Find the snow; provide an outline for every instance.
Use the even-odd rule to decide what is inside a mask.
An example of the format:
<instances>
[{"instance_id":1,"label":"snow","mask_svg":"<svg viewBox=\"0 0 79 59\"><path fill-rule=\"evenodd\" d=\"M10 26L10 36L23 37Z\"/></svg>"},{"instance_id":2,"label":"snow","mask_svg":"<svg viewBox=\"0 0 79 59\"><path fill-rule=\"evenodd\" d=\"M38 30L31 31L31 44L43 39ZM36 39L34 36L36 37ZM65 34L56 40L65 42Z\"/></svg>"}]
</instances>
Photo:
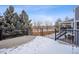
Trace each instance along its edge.
<instances>
[{"instance_id":1,"label":"snow","mask_svg":"<svg viewBox=\"0 0 79 59\"><path fill-rule=\"evenodd\" d=\"M63 43L62 41L62 43L58 41L53 40L55 39L51 39L44 37L38 36L34 39L32 39L34 40L30 42L19 46L17 48L13 47L15 48L11 48L5 49L7 48L1 49L0 48L0 53L4 54L2 53L7 54L7 53L12 54L27 54L25 53L30 54L34 54L32 53L37 54L43 54L47 53L52 54L52 53L57 54L63 54L64 52L64 54L68 53L66 54L70 53L68 54L73 53L79 53L79 47L75 48L77 47L73 47L72 49L72 45Z\"/></svg>"}]
</instances>

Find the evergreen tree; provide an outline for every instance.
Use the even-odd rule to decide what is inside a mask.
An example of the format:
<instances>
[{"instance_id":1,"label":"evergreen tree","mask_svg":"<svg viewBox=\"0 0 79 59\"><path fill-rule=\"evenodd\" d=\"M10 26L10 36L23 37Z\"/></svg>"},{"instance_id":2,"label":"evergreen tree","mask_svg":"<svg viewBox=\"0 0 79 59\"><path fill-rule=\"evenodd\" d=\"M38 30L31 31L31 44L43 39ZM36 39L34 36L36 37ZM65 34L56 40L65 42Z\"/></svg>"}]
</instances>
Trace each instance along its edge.
<instances>
[{"instance_id":1,"label":"evergreen tree","mask_svg":"<svg viewBox=\"0 0 79 59\"><path fill-rule=\"evenodd\" d=\"M31 20L29 20L29 18L26 12L23 10L22 11L20 15L17 14L17 12L14 12L14 7L13 6L9 6L4 13L2 19L0 19L0 26L3 30L4 35L7 34L11 34L9 35L17 34L15 35L20 34L31 34L32 28L31 30L32 23L31 25Z\"/></svg>"},{"instance_id":2,"label":"evergreen tree","mask_svg":"<svg viewBox=\"0 0 79 59\"><path fill-rule=\"evenodd\" d=\"M60 27L60 22L62 22L62 21L59 17L55 23L55 27L58 32Z\"/></svg>"},{"instance_id":3,"label":"evergreen tree","mask_svg":"<svg viewBox=\"0 0 79 59\"><path fill-rule=\"evenodd\" d=\"M13 22L13 20L14 8L13 6L9 6L9 8L7 8L4 14L4 19L6 23L5 22L6 28L6 29L9 33L10 32L14 29L11 27L14 27ZM5 26L4 25L4 27L5 27Z\"/></svg>"},{"instance_id":4,"label":"evergreen tree","mask_svg":"<svg viewBox=\"0 0 79 59\"><path fill-rule=\"evenodd\" d=\"M31 25L31 20L29 20L29 18L27 14L23 9L22 12L20 15L20 21L22 22L22 26L21 26L24 31L27 31L28 29L28 34L31 34L31 29L32 23Z\"/></svg>"}]
</instances>

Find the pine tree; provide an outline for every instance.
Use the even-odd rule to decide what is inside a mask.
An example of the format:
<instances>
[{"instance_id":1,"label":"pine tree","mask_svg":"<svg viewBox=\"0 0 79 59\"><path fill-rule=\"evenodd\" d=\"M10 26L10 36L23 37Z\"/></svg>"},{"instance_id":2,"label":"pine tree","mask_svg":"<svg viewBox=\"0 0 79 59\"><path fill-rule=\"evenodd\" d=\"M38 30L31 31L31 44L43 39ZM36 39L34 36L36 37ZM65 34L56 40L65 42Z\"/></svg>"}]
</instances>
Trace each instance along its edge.
<instances>
[{"instance_id":1,"label":"pine tree","mask_svg":"<svg viewBox=\"0 0 79 59\"><path fill-rule=\"evenodd\" d=\"M13 22L13 20L14 8L13 6L9 6L9 9L8 7L4 13L4 19L6 23L5 22L6 28L6 29L9 33L10 32L14 29L11 27L14 27Z\"/></svg>"},{"instance_id":2,"label":"pine tree","mask_svg":"<svg viewBox=\"0 0 79 59\"><path fill-rule=\"evenodd\" d=\"M28 34L31 34L31 29L32 23L31 25L31 20L29 20L29 18L27 14L23 9L22 12L20 15L20 20L22 23L22 29L25 31L23 32L28 31Z\"/></svg>"},{"instance_id":3,"label":"pine tree","mask_svg":"<svg viewBox=\"0 0 79 59\"><path fill-rule=\"evenodd\" d=\"M13 6L9 6L6 10L3 15L3 17L0 21L0 27L4 28L3 29L4 36L6 34L14 35L17 34L15 35L20 34L18 35L23 34L21 35L27 34L31 34L32 28L31 30L32 23L31 25L31 20L29 20L29 17L25 11L23 9L20 15L16 14L18 13L14 11L14 7Z\"/></svg>"},{"instance_id":4,"label":"pine tree","mask_svg":"<svg viewBox=\"0 0 79 59\"><path fill-rule=\"evenodd\" d=\"M55 23L56 30L59 31L60 26L60 22L62 22L62 21L59 17Z\"/></svg>"}]
</instances>

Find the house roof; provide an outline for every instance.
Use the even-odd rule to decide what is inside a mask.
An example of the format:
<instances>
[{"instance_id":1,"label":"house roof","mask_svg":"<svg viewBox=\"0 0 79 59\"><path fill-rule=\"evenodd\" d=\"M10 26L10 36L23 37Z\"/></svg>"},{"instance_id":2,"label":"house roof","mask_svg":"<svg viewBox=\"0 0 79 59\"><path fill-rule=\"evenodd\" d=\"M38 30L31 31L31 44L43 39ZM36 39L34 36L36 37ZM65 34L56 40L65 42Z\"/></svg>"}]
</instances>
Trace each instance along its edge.
<instances>
[{"instance_id":1,"label":"house roof","mask_svg":"<svg viewBox=\"0 0 79 59\"><path fill-rule=\"evenodd\" d=\"M66 20L62 22L59 23L67 24L75 22L74 21L74 19L69 19L71 20Z\"/></svg>"}]
</instances>

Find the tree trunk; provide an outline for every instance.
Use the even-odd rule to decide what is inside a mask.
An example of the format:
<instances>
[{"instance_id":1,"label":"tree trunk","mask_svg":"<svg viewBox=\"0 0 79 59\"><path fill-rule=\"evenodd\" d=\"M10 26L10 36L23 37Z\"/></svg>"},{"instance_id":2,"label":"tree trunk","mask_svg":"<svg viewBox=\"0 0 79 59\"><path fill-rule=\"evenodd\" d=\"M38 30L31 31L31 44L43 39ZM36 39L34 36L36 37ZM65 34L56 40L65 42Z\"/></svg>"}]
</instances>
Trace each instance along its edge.
<instances>
[{"instance_id":1,"label":"tree trunk","mask_svg":"<svg viewBox=\"0 0 79 59\"><path fill-rule=\"evenodd\" d=\"M0 29L0 40L2 40L2 29Z\"/></svg>"}]
</instances>

